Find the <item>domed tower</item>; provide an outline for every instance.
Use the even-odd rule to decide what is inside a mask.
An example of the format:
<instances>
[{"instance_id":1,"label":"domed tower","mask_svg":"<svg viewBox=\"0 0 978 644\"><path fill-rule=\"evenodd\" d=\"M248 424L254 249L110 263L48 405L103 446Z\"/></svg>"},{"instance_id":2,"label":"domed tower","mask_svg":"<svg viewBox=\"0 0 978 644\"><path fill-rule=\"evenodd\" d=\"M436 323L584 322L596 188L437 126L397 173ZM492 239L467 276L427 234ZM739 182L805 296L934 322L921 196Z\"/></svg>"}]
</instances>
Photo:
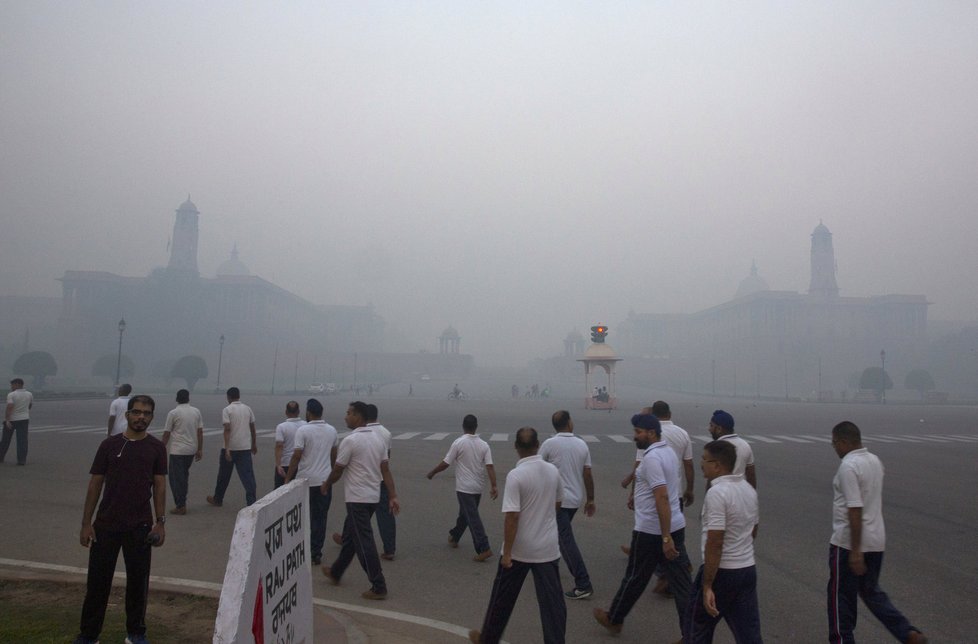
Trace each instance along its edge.
<instances>
[{"instance_id":1,"label":"domed tower","mask_svg":"<svg viewBox=\"0 0 978 644\"><path fill-rule=\"evenodd\" d=\"M176 216L173 229L172 240L170 248L170 257L167 269L171 271L188 272L198 276L197 254L198 250L198 220L199 212L188 195L188 199L176 210Z\"/></svg>"},{"instance_id":2,"label":"domed tower","mask_svg":"<svg viewBox=\"0 0 978 644\"><path fill-rule=\"evenodd\" d=\"M766 281L758 275L758 271L755 260L752 264L750 271L750 275L741 281L737 291L735 297L738 298L758 292L770 290Z\"/></svg>"},{"instance_id":3,"label":"domed tower","mask_svg":"<svg viewBox=\"0 0 978 644\"><path fill-rule=\"evenodd\" d=\"M460 353L460 342L461 338L458 332L453 326L448 326L439 337L439 352L442 354L456 354Z\"/></svg>"},{"instance_id":4,"label":"domed tower","mask_svg":"<svg viewBox=\"0 0 978 644\"><path fill-rule=\"evenodd\" d=\"M809 290L809 295L832 296L838 296L839 291L835 277L836 269L832 239L832 234L824 224L820 222L811 235L812 240L811 247L811 278Z\"/></svg>"}]
</instances>

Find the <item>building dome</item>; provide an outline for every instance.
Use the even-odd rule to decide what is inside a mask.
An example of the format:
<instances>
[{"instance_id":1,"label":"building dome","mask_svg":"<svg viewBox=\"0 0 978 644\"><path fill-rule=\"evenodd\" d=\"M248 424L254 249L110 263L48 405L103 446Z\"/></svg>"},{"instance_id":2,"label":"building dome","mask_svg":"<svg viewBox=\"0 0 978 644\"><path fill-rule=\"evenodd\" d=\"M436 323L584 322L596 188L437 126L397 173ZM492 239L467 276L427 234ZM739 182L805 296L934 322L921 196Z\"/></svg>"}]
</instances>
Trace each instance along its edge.
<instances>
[{"instance_id":1,"label":"building dome","mask_svg":"<svg viewBox=\"0 0 978 644\"><path fill-rule=\"evenodd\" d=\"M232 249L230 257L219 265L217 272L217 276L246 276L251 274L247 266L239 260L237 247L235 243Z\"/></svg>"},{"instance_id":2,"label":"building dome","mask_svg":"<svg viewBox=\"0 0 978 644\"><path fill-rule=\"evenodd\" d=\"M758 292L770 290L766 281L758 275L756 262L752 262L750 274L741 281L736 293L736 298L743 297Z\"/></svg>"},{"instance_id":3,"label":"building dome","mask_svg":"<svg viewBox=\"0 0 978 644\"><path fill-rule=\"evenodd\" d=\"M442 332L441 337L444 338L458 338L460 337L458 332L453 326L449 326Z\"/></svg>"},{"instance_id":4,"label":"building dome","mask_svg":"<svg viewBox=\"0 0 978 644\"><path fill-rule=\"evenodd\" d=\"M194 213L199 214L199 212L195 205L191 200L189 194L187 200L179 206L177 212L190 212Z\"/></svg>"},{"instance_id":5,"label":"building dome","mask_svg":"<svg viewBox=\"0 0 978 644\"><path fill-rule=\"evenodd\" d=\"M584 354L584 360L619 360L616 352L611 346L605 343L592 343L587 349Z\"/></svg>"}]
</instances>

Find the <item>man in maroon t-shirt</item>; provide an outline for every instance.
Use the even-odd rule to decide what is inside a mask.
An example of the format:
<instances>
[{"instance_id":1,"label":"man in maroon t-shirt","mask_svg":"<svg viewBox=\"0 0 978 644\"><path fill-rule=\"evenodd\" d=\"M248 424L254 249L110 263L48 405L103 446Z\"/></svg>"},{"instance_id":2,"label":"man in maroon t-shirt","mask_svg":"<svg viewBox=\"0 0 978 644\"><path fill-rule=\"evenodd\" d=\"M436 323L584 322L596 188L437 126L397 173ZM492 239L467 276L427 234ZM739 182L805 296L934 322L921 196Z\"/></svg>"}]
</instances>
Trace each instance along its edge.
<instances>
[{"instance_id":1,"label":"man in maroon t-shirt","mask_svg":"<svg viewBox=\"0 0 978 644\"><path fill-rule=\"evenodd\" d=\"M103 623L118 554L122 549L126 570L126 586L127 644L142 644L146 642L145 616L151 563L151 546L161 546L165 541L166 449L162 442L146 432L154 414L155 402L149 396L139 395L129 399L126 414L128 426L125 432L111 436L101 443L90 470L91 476L87 491L80 534L81 545L90 549L86 595L82 609L81 628L75 644L97 643ZM101 500L93 523L92 518L100 496Z\"/></svg>"}]
</instances>

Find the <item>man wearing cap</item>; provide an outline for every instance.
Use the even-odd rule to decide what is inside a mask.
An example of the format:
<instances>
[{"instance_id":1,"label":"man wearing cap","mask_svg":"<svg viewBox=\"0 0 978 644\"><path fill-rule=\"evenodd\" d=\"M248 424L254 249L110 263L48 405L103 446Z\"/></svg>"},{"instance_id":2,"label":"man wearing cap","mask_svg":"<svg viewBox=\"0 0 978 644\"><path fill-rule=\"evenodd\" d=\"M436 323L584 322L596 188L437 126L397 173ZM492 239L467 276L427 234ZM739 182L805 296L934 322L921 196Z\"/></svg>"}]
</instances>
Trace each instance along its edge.
<instances>
[{"instance_id":1,"label":"man wearing cap","mask_svg":"<svg viewBox=\"0 0 978 644\"><path fill-rule=\"evenodd\" d=\"M849 644L853 642L857 613L857 597L861 597L868 608L899 641L909 644L926 644L927 639L892 603L878 584L885 547L885 529L882 513L882 492L884 469L879 458L862 446L860 429L853 423L844 420L832 429L832 446L842 461L833 480L833 532L830 542L830 577L827 590L828 600L829 642L833 644Z\"/></svg>"},{"instance_id":2,"label":"man wearing cap","mask_svg":"<svg viewBox=\"0 0 978 644\"><path fill-rule=\"evenodd\" d=\"M612 633L620 633L625 618L645 589L660 562L664 563L664 572L672 591L681 629L687 605L691 582L688 559L685 548L685 519L679 507L679 464L675 454L662 439L660 422L652 414L636 414L631 418L636 446L645 452L635 473L635 483L633 499L634 523L627 567L619 588L608 611L598 608L594 610L595 619Z\"/></svg>"},{"instance_id":3,"label":"man wearing cap","mask_svg":"<svg viewBox=\"0 0 978 644\"><path fill-rule=\"evenodd\" d=\"M715 410L710 420L709 431L714 440L725 440L734 444L737 454L736 464L734 468L733 474L742 476L750 485L756 489L756 479L753 453L749 444L734 433L734 417L724 410Z\"/></svg>"}]
</instances>

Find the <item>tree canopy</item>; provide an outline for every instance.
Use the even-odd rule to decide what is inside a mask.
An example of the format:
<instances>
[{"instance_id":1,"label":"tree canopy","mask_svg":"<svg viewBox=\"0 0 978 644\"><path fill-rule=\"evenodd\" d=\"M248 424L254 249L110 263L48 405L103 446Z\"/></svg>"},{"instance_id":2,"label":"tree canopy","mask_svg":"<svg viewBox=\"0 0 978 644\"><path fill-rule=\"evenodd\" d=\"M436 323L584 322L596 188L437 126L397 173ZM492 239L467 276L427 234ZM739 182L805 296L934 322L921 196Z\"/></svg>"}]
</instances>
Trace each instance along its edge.
<instances>
[{"instance_id":1,"label":"tree canopy","mask_svg":"<svg viewBox=\"0 0 978 644\"><path fill-rule=\"evenodd\" d=\"M13 368L14 373L33 377L35 387L40 389L44 387L46 377L56 375L58 370L57 363L50 353L43 351L32 351L23 354L18 357L14 363Z\"/></svg>"},{"instance_id":2,"label":"tree canopy","mask_svg":"<svg viewBox=\"0 0 978 644\"><path fill-rule=\"evenodd\" d=\"M881 367L870 367L863 370L859 383L860 389L866 389L878 391L882 389L888 390L893 388L893 382L888 373L884 371ZM883 385L881 388L881 381Z\"/></svg>"},{"instance_id":3,"label":"tree canopy","mask_svg":"<svg viewBox=\"0 0 978 644\"><path fill-rule=\"evenodd\" d=\"M171 369L170 376L173 378L179 378L185 380L188 389L192 392L197 381L208 376L208 368L205 360L199 356L193 355L187 355L178 359Z\"/></svg>"}]
</instances>

